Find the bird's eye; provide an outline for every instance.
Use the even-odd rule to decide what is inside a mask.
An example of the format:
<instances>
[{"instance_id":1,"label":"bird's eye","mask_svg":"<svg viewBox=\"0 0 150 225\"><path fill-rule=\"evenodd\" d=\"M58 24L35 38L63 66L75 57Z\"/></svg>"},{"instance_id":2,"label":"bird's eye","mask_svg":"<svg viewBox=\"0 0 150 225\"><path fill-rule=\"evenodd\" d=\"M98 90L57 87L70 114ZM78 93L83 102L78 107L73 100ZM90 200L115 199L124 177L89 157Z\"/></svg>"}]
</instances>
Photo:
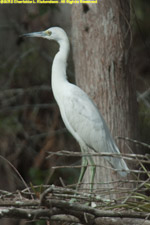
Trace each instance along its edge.
<instances>
[{"instance_id":1,"label":"bird's eye","mask_svg":"<svg viewBox=\"0 0 150 225\"><path fill-rule=\"evenodd\" d=\"M52 32L48 30L47 32L46 30L47 35L49 35L50 36Z\"/></svg>"}]
</instances>

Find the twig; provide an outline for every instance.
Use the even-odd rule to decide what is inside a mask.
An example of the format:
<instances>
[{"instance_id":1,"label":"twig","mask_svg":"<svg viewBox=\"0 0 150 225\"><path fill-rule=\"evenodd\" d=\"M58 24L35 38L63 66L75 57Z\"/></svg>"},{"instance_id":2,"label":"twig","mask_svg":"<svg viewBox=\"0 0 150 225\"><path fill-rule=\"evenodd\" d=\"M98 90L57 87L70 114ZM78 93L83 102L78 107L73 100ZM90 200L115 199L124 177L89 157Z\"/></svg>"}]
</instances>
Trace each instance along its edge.
<instances>
[{"instance_id":1,"label":"twig","mask_svg":"<svg viewBox=\"0 0 150 225\"><path fill-rule=\"evenodd\" d=\"M94 167L92 166L94 165L81 166L83 165L71 165L67 166L53 166L52 169L56 169L69 168L81 168L86 167L84 168L90 167ZM101 167L112 170L117 172L119 171L123 171L125 170L121 170L115 169L111 167L102 166L97 164L95 165L94 166L97 167ZM146 174L150 171L145 171L135 170L130 170L130 172L140 174Z\"/></svg>"},{"instance_id":2,"label":"twig","mask_svg":"<svg viewBox=\"0 0 150 225\"><path fill-rule=\"evenodd\" d=\"M27 108L36 108L45 109L53 107L56 107L56 105L57 104L53 103L48 104L50 103L45 104L47 103L43 104L27 104L16 106L10 106L4 107L0 109L0 113L2 113L6 111L18 111L23 110Z\"/></svg>"},{"instance_id":3,"label":"twig","mask_svg":"<svg viewBox=\"0 0 150 225\"><path fill-rule=\"evenodd\" d=\"M116 138L126 140L132 142L136 144L139 144L150 149L150 145L146 143L136 140L126 137L121 137L119 136Z\"/></svg>"},{"instance_id":4,"label":"twig","mask_svg":"<svg viewBox=\"0 0 150 225\"><path fill-rule=\"evenodd\" d=\"M144 155L140 154L126 154L120 153L122 154L109 153L105 152L95 153L93 150L93 153L87 153L75 152L63 150L56 152L48 152L50 155L46 157L48 158L52 157L54 155L62 156L66 156L71 157L69 156L77 157L92 156L98 156L102 157L104 156L121 158L130 159L130 158L135 160L135 157L137 157L141 159L146 159L147 161L148 157L148 154Z\"/></svg>"},{"instance_id":5,"label":"twig","mask_svg":"<svg viewBox=\"0 0 150 225\"><path fill-rule=\"evenodd\" d=\"M19 172L13 165L13 164L1 155L0 156L1 160L2 159L9 164L9 165L15 172L23 183L26 188L28 188L28 185L27 184ZM33 196L31 192L30 193L30 194L33 200Z\"/></svg>"}]
</instances>

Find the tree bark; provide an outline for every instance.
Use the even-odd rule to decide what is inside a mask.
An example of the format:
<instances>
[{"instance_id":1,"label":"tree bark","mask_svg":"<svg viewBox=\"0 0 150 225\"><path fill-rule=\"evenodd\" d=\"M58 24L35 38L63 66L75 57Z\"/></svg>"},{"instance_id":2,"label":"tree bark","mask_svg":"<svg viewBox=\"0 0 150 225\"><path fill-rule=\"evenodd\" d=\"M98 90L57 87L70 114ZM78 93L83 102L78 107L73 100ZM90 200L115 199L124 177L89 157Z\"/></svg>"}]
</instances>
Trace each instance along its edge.
<instances>
[{"instance_id":1,"label":"tree bark","mask_svg":"<svg viewBox=\"0 0 150 225\"><path fill-rule=\"evenodd\" d=\"M135 90L135 82L130 69L130 60L131 40L130 36L131 32L130 27L130 1L118 0L110 1L112 0L107 0L103 1L100 1L96 4L74 4L72 8L72 42L75 67L75 74L77 83L94 101L101 112L113 136L129 137L133 139L137 137L137 108ZM95 159L95 163L101 166L96 169L95 183L94 188L115 188L119 194L119 186L118 182L112 184L115 180L119 179L123 180L128 178L121 178L117 173L110 169L106 169L105 167L110 167L109 163L100 157ZM126 145L125 141L117 141L117 145L122 153L131 153L131 148ZM90 181L89 168L84 176L84 182L89 183ZM110 198L118 196L116 194L109 194ZM127 162L129 167L132 168L134 167ZM126 187L132 187L132 185L124 185ZM83 187L87 187L87 185L83 185Z\"/></svg>"}]
</instances>

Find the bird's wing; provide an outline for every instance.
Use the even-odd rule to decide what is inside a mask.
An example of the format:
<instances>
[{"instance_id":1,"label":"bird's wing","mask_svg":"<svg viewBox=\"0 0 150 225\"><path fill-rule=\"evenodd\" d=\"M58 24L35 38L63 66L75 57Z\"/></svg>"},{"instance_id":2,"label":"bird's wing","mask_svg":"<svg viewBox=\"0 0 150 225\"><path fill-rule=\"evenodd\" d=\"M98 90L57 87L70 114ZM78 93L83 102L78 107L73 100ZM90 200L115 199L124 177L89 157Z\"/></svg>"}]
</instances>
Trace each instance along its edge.
<instances>
[{"instance_id":1,"label":"bird's wing","mask_svg":"<svg viewBox=\"0 0 150 225\"><path fill-rule=\"evenodd\" d=\"M73 85L72 88L71 93L64 98L63 101L65 108L65 112L66 118L68 123L71 127L80 137L85 144L93 149L98 152L111 152L115 153L119 153L117 148L110 149L110 147L108 147L108 143L109 139L112 139L109 132L106 124L100 113L94 104L87 95L86 93L76 86Z\"/></svg>"},{"instance_id":2,"label":"bird's wing","mask_svg":"<svg viewBox=\"0 0 150 225\"><path fill-rule=\"evenodd\" d=\"M84 143L84 146L87 146L97 152L106 152L116 154L120 154L120 152L115 143L102 116L94 104L90 99L86 93L76 86L72 85L71 87L71 91L67 91L67 95L63 96L62 103L63 101L63 111L62 116L67 128L77 140L81 146L82 148L82 143ZM112 165L113 167L118 169L121 170L127 170L128 172L128 168L126 164L123 159L115 157L105 157ZM119 172L121 176L126 176L127 173L123 171L117 172Z\"/></svg>"}]
</instances>

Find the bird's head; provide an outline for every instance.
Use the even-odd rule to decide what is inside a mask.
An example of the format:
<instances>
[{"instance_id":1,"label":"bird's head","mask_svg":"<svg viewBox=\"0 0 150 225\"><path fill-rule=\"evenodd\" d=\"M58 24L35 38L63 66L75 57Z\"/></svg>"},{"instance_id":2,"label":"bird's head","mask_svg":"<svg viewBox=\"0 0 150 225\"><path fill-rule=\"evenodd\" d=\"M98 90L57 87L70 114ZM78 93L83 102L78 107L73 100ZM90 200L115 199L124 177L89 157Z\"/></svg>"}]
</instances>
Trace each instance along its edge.
<instances>
[{"instance_id":1,"label":"bird's head","mask_svg":"<svg viewBox=\"0 0 150 225\"><path fill-rule=\"evenodd\" d=\"M64 30L62 28L58 27L54 27L50 28L44 31L29 33L21 35L24 37L37 37L44 38L50 40L54 40L58 42L58 43L64 40L67 40L68 39L66 34Z\"/></svg>"}]
</instances>

